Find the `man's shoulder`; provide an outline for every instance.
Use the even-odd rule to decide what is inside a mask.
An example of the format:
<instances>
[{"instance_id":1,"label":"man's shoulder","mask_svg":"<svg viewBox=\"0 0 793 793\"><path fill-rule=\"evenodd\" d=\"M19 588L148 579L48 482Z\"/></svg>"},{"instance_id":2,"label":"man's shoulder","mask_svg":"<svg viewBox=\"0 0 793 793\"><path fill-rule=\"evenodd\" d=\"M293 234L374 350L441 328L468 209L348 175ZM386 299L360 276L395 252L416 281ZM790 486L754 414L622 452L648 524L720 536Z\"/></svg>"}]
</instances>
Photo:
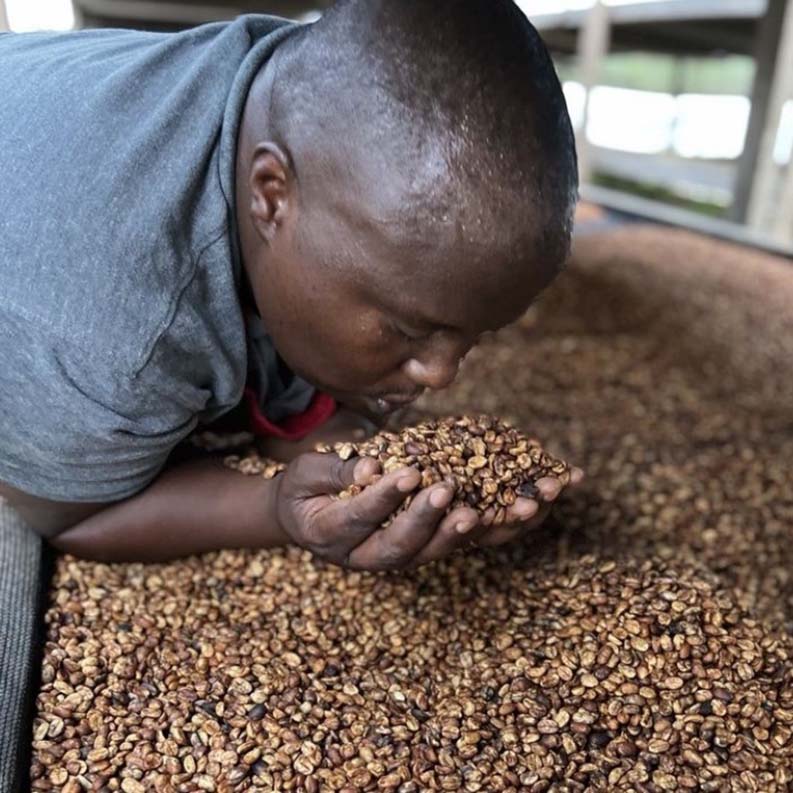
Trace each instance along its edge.
<instances>
[{"instance_id":1,"label":"man's shoulder","mask_svg":"<svg viewBox=\"0 0 793 793\"><path fill-rule=\"evenodd\" d=\"M225 227L201 249L190 251L153 243L120 260L102 260L103 251L80 260L79 266L68 268L61 261L41 262L22 279L9 278L0 292L0 324L5 328L3 348L10 339L28 348L31 356L67 355L70 360L78 360L107 378L108 387L115 381L129 384L160 376L167 391L168 358L173 359L174 368L194 368L197 379L203 376L193 357L211 358L228 339L238 348L240 332L233 321L240 308L229 260L227 233ZM159 370L152 375L155 360Z\"/></svg>"},{"instance_id":2,"label":"man's shoulder","mask_svg":"<svg viewBox=\"0 0 793 793\"><path fill-rule=\"evenodd\" d=\"M229 208L218 179L217 142L228 92L238 65L218 60L214 44L224 33L216 26L208 26L186 36L125 31L83 31L67 34L11 35L11 43L0 42L3 62L0 79L0 128L3 132L0 166L0 309L27 323L30 332L61 340L89 355L95 348L113 348L116 367L133 374L151 357L153 347L174 322L206 252L215 253L213 290L229 291L235 282L228 242ZM238 60L244 57L244 44L239 44Z\"/></svg>"},{"instance_id":3,"label":"man's shoulder","mask_svg":"<svg viewBox=\"0 0 793 793\"><path fill-rule=\"evenodd\" d=\"M141 379L159 361L167 372L178 368L184 380L203 383L221 402L238 389L244 373L245 344L237 296L230 193L221 177L232 172L232 158L223 155L218 142L236 140L233 123L248 74L279 38L267 36L290 24L271 17L253 16L172 35L129 31L83 31L61 34L12 34L0 40L0 127L3 137L0 162L0 312L25 325L24 347L39 339L43 350L55 340L96 364L96 371L112 371ZM225 379L209 370L225 367ZM201 393L185 402L199 403Z\"/></svg>"}]
</instances>

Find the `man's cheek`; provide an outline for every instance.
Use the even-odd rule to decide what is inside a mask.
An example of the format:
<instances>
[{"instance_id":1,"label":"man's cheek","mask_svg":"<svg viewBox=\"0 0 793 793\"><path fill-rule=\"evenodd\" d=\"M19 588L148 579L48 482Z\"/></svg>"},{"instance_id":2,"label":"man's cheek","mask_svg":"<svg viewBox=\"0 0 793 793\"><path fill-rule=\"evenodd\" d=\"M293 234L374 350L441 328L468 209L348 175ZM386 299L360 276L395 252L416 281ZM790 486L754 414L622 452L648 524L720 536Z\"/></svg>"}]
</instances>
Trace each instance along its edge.
<instances>
[{"instance_id":1,"label":"man's cheek","mask_svg":"<svg viewBox=\"0 0 793 793\"><path fill-rule=\"evenodd\" d=\"M311 368L314 372L315 378L347 392L371 391L376 384L393 373L394 369L398 368L393 352L383 344L383 339L375 334L369 334L362 328L351 321L342 333L334 333L332 327L327 327L325 334L320 330L315 337L320 342L313 347L311 358Z\"/></svg>"}]
</instances>

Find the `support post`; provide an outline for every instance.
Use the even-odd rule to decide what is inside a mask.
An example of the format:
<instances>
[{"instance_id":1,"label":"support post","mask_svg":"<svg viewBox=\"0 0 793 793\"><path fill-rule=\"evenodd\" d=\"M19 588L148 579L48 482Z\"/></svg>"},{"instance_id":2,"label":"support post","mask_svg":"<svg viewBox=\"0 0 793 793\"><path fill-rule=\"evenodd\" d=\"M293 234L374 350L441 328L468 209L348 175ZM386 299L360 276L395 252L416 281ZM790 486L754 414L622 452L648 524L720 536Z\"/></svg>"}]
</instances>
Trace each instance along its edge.
<instances>
[{"instance_id":1,"label":"support post","mask_svg":"<svg viewBox=\"0 0 793 793\"><path fill-rule=\"evenodd\" d=\"M784 179L782 195L776 220L775 233L775 238L782 244L793 250L793 162L787 168Z\"/></svg>"},{"instance_id":2,"label":"support post","mask_svg":"<svg viewBox=\"0 0 793 793\"><path fill-rule=\"evenodd\" d=\"M610 45L610 28L609 9L601 0L597 0L587 15L585 23L579 34L578 43L579 76L586 93L585 104L580 127L576 130L580 180L582 184L591 181L592 172L591 155L591 147L586 136L592 88L596 85L601 74L603 60L608 53Z\"/></svg>"},{"instance_id":3,"label":"support post","mask_svg":"<svg viewBox=\"0 0 793 793\"><path fill-rule=\"evenodd\" d=\"M5 7L5 0L0 0L0 32L6 31L10 30L8 19Z\"/></svg>"},{"instance_id":4,"label":"support post","mask_svg":"<svg viewBox=\"0 0 793 793\"><path fill-rule=\"evenodd\" d=\"M793 99L793 2L788 2L783 22L773 81L770 91L769 107L760 144L759 156L749 204L748 219L751 226L759 231L772 232L778 225L777 216L788 212L788 218L793 218L793 207L783 207L780 202L780 169L774 161L773 154L784 105L788 99Z\"/></svg>"},{"instance_id":5,"label":"support post","mask_svg":"<svg viewBox=\"0 0 793 793\"><path fill-rule=\"evenodd\" d=\"M765 15L758 25L754 45L755 73L753 83L751 101L751 109L744 150L739 161L734 186L734 199L728 217L735 222L746 223L753 180L757 168L763 131L768 117L774 71L777 59L787 0L768 0L768 6Z\"/></svg>"}]
</instances>

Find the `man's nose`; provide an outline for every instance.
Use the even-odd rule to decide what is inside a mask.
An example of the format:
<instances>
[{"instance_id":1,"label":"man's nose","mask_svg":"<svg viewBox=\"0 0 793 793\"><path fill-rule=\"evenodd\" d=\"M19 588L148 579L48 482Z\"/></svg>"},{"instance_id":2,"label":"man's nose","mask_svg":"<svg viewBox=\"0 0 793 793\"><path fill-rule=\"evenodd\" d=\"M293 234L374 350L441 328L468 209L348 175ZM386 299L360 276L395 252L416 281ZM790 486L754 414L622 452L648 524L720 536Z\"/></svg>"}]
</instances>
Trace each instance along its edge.
<instances>
[{"instance_id":1,"label":"man's nose","mask_svg":"<svg viewBox=\"0 0 793 793\"><path fill-rule=\"evenodd\" d=\"M456 378L462 357L458 355L448 356L441 357L436 356L423 360L416 358L408 360L405 365L406 374L418 386L435 390L443 389L449 386Z\"/></svg>"}]
</instances>

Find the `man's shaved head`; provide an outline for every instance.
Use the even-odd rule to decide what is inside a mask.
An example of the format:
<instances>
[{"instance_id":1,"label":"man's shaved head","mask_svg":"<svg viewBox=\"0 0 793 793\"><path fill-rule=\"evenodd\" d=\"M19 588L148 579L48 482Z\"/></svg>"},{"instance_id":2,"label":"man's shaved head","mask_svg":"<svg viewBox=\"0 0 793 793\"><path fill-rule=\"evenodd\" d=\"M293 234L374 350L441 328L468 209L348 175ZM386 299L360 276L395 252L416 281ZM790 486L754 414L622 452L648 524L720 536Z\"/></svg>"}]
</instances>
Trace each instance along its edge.
<instances>
[{"instance_id":1,"label":"man's shaved head","mask_svg":"<svg viewBox=\"0 0 793 793\"><path fill-rule=\"evenodd\" d=\"M513 322L555 277L568 253L578 183L574 141L563 95L550 58L538 34L511 0L341 0L316 23L298 28L280 44L251 87L240 132L237 159L237 217L243 260L257 308L281 355L292 370L353 408L375 412L428 388L443 388L453 380L461 359L482 334Z\"/></svg>"},{"instance_id":2,"label":"man's shaved head","mask_svg":"<svg viewBox=\"0 0 793 793\"><path fill-rule=\"evenodd\" d=\"M530 244L538 258L558 264L567 256L578 183L574 138L561 88L546 48L535 29L511 0L342 0L287 44L291 80L275 84L273 101L290 109L275 116L289 120L295 169L300 170L302 156L314 161L316 153L301 149L315 147L317 133L336 140L382 173L400 177L393 187L406 224L424 225L455 217L472 244ZM311 166L307 166L306 181L311 182ZM325 168L332 167L326 154Z\"/></svg>"}]
</instances>

